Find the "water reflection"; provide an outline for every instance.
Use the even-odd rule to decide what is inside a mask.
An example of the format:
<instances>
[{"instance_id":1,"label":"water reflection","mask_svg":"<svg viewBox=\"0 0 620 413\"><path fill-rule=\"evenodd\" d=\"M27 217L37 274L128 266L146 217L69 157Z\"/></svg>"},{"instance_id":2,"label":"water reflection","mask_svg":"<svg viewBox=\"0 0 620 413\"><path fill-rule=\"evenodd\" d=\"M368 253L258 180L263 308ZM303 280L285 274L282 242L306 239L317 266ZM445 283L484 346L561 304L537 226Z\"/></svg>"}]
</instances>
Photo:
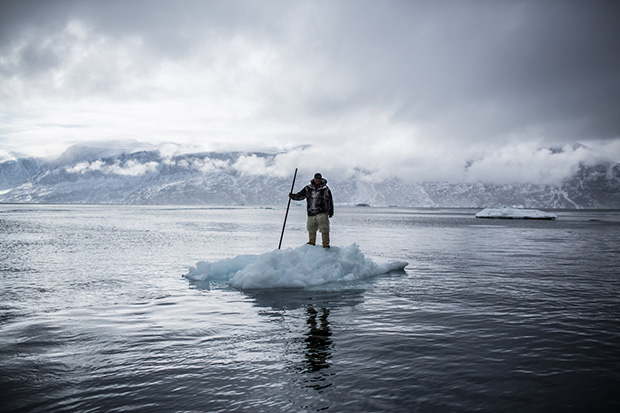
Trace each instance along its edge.
<instances>
[{"instance_id":1,"label":"water reflection","mask_svg":"<svg viewBox=\"0 0 620 413\"><path fill-rule=\"evenodd\" d=\"M305 339L306 347L306 372L316 372L321 370L330 366L329 361L331 357L331 349L332 343L331 338L331 332L328 319L330 311L324 307L320 309L320 313L312 306L307 306L307 316L308 314L307 324L309 328Z\"/></svg>"},{"instance_id":2,"label":"water reflection","mask_svg":"<svg viewBox=\"0 0 620 413\"><path fill-rule=\"evenodd\" d=\"M285 359L290 359L290 371L297 375L301 386L321 393L326 389L333 386L331 366L334 355L334 344L333 339L334 327L330 321L331 314L345 307L352 307L364 302L364 288L354 288L352 289L339 289L328 291L294 290L259 290L245 293L254 300L257 306L270 309L263 314L273 316L272 310L277 312L287 324L292 323L298 327L292 329L298 332L296 337L291 337L290 345L285 348L293 350L283 355Z\"/></svg>"},{"instance_id":3,"label":"water reflection","mask_svg":"<svg viewBox=\"0 0 620 413\"><path fill-rule=\"evenodd\" d=\"M306 332L305 343L306 344L305 353L304 367L300 370L305 373L316 373L322 370L330 367L330 360L332 357L332 344L331 335L332 335L328 318L331 311L323 306L318 312L314 306L310 305L306 309L307 317L307 324L310 330ZM320 374L311 376L308 381L308 386L319 391L332 385L332 383L327 381L327 374Z\"/></svg>"},{"instance_id":4,"label":"water reflection","mask_svg":"<svg viewBox=\"0 0 620 413\"><path fill-rule=\"evenodd\" d=\"M257 307L269 308L275 311L290 310L295 310L311 306L315 308L325 308L333 311L342 308L355 306L364 302L363 294L366 288L352 288L348 289L320 290L296 289L279 289L249 290L243 291L248 298L252 299Z\"/></svg>"}]
</instances>

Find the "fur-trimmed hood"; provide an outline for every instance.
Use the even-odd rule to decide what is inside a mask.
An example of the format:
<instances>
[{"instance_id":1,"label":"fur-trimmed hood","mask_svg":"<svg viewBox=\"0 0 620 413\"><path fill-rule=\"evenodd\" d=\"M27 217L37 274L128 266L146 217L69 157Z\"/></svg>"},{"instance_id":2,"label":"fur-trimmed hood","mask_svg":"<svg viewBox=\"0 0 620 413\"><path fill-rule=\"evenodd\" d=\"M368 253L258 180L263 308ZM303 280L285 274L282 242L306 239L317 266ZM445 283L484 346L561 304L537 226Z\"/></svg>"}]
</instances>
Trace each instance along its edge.
<instances>
[{"instance_id":1,"label":"fur-trimmed hood","mask_svg":"<svg viewBox=\"0 0 620 413\"><path fill-rule=\"evenodd\" d=\"M323 178L322 177L322 182L318 185L315 184L314 179L311 179L310 181L310 185L315 188L320 190L327 186L327 180Z\"/></svg>"}]
</instances>

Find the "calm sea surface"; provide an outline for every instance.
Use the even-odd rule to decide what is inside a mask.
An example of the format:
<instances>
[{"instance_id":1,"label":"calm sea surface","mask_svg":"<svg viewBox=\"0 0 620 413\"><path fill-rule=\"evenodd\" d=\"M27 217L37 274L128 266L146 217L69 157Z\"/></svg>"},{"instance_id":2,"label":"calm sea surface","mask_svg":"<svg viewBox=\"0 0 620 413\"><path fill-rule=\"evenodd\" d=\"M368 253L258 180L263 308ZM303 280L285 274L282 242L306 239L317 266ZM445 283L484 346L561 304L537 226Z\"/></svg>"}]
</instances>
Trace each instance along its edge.
<instances>
[{"instance_id":1,"label":"calm sea surface","mask_svg":"<svg viewBox=\"0 0 620 413\"><path fill-rule=\"evenodd\" d=\"M126 411L199 412L232 411L392 411L620 411L620 211L557 211L558 221L488 220L474 218L476 210L372 208L338 208L332 223L332 244L343 247L356 242L367 257L379 262L398 260L410 262L405 272L390 273L359 282L326 285L310 290L235 290L223 283L194 283L183 277L197 261L215 261L240 255L270 252L277 248L285 209L116 206L0 205L0 411L69 411L92 412ZM282 248L296 247L306 241L304 207L293 207L289 215Z\"/></svg>"}]
</instances>

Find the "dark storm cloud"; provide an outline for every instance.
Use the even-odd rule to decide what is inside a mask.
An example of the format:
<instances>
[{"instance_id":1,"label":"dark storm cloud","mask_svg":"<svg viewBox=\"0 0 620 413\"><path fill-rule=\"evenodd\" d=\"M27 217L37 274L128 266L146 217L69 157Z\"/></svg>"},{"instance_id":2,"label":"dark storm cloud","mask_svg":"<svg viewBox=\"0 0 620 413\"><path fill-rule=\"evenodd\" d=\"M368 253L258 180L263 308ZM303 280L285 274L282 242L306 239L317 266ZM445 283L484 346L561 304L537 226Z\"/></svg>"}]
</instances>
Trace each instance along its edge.
<instances>
[{"instance_id":1,"label":"dark storm cloud","mask_svg":"<svg viewBox=\"0 0 620 413\"><path fill-rule=\"evenodd\" d=\"M402 103L398 116L429 122L440 121L446 131L462 137L494 136L537 126L553 133L556 139L566 134L568 140L583 137L615 138L620 135L620 101L620 25L616 23L620 12L620 2L581 2L571 1L529 2L521 1L499 2L473 1L431 3L409 2L391 3L397 7L387 9L377 2L367 2L362 9L342 8L339 25L331 37L339 47L332 49L335 61L340 60L360 77L359 99L388 99L398 97Z\"/></svg>"}]
</instances>

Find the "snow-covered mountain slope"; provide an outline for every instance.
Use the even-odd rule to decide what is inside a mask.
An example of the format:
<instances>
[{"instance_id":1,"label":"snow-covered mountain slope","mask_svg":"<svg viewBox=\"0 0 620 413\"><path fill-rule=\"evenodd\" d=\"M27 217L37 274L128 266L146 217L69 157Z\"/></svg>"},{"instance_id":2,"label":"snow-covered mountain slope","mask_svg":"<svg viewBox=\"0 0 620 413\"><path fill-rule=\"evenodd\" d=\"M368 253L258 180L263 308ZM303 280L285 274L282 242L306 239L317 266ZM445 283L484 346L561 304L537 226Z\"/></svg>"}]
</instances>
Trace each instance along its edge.
<instances>
[{"instance_id":1,"label":"snow-covered mountain slope","mask_svg":"<svg viewBox=\"0 0 620 413\"><path fill-rule=\"evenodd\" d=\"M23 158L21 159L5 161L0 163L0 191L14 188L24 183L28 182L29 179L37 174L41 167L42 161L35 158Z\"/></svg>"},{"instance_id":2,"label":"snow-covered mountain slope","mask_svg":"<svg viewBox=\"0 0 620 413\"><path fill-rule=\"evenodd\" d=\"M260 153L198 153L163 157L159 151L115 152L81 146L71 148L55 161L29 158L0 162L0 202L32 203L100 203L141 204L220 205L277 205L285 203L290 185L290 177L248 174L245 168L240 168L238 162L249 157L268 165L274 163L275 155ZM531 208L620 208L620 163L609 163L592 166L581 165L572 177L558 185L459 183L438 182L410 183L395 179L372 183L354 177L346 180L329 180L336 203L430 207L434 206L457 207L521 206ZM307 183L298 179L296 191Z\"/></svg>"}]
</instances>

